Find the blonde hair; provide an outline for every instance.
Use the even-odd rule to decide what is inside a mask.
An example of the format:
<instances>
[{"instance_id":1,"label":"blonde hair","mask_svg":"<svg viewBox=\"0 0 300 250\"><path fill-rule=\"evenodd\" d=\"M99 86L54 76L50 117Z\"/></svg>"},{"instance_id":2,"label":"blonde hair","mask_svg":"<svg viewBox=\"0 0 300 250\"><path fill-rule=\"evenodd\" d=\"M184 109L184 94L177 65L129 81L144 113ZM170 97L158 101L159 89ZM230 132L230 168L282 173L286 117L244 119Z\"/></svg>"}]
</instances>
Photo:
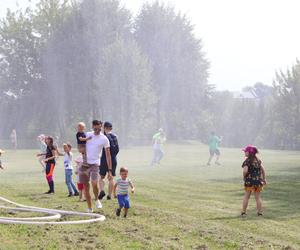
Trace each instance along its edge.
<instances>
[{"instance_id":1,"label":"blonde hair","mask_svg":"<svg viewBox=\"0 0 300 250\"><path fill-rule=\"evenodd\" d=\"M84 122L80 122L79 121L78 126L85 128L86 126Z\"/></svg>"}]
</instances>

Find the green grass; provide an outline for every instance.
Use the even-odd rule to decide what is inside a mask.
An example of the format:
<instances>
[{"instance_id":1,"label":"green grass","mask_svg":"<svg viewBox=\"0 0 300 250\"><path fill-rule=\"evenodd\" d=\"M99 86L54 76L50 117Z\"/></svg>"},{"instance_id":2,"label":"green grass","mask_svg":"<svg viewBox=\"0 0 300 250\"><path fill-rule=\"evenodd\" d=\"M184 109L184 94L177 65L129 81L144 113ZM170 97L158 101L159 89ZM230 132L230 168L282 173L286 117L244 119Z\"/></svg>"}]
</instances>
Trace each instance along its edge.
<instances>
[{"instance_id":1,"label":"green grass","mask_svg":"<svg viewBox=\"0 0 300 250\"><path fill-rule=\"evenodd\" d=\"M117 204L116 200L103 202L104 208L100 211L108 218L102 223L84 225L46 226L0 225L0 249L300 249L300 181L300 154L296 152L270 151L262 150L261 156L266 169L269 184L263 193L265 217L261 218L256 217L255 202L251 200L247 219L239 218L243 189L241 178L241 166L243 155L240 149L222 149L222 166L205 166L207 159L207 147L190 141L190 143L166 145L166 155L161 165L152 169L149 165L151 154L150 147L134 147L122 150L119 157L119 166L128 166L130 176L136 187L136 194L131 196L132 208L127 219L118 218L113 214ZM61 160L55 170L56 192L54 196L42 195L47 189L46 181L36 160L34 151L7 152L1 157L7 169L0 172L0 195L17 202L28 205L69 210L85 211L87 204L78 202L76 198L66 198L67 192L64 182L64 176Z\"/></svg>"}]
</instances>

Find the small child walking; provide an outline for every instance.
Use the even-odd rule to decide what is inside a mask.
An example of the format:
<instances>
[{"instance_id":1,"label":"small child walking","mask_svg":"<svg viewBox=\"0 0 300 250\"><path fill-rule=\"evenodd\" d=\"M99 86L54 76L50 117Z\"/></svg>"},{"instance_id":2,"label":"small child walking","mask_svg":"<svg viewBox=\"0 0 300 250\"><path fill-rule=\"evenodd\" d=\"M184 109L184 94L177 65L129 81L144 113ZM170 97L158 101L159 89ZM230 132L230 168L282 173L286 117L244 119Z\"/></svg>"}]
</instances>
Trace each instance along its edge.
<instances>
[{"instance_id":1,"label":"small child walking","mask_svg":"<svg viewBox=\"0 0 300 250\"><path fill-rule=\"evenodd\" d=\"M1 158L0 161L0 169L4 169L2 165ZM0 149L0 158L1 156L4 152L4 151Z\"/></svg>"},{"instance_id":2,"label":"small child walking","mask_svg":"<svg viewBox=\"0 0 300 250\"><path fill-rule=\"evenodd\" d=\"M80 155L74 160L76 164L76 168L75 172L77 180L77 186L79 193L79 201L86 201L84 194L84 187L83 183L80 183L79 180L79 170L82 165L83 161L83 159L82 155Z\"/></svg>"},{"instance_id":3,"label":"small child walking","mask_svg":"<svg viewBox=\"0 0 300 250\"><path fill-rule=\"evenodd\" d=\"M82 154L83 158L83 162L82 165L86 167L88 166L87 164L86 147L86 142L91 139L91 137L87 138L86 135L85 131L86 127L85 123L81 122L79 122L77 128L77 132L76 137L77 141L78 151Z\"/></svg>"},{"instance_id":4,"label":"small child walking","mask_svg":"<svg viewBox=\"0 0 300 250\"><path fill-rule=\"evenodd\" d=\"M65 143L64 145L63 143L64 154L59 154L64 156L65 177L65 182L67 186L69 193L68 197L76 196L80 195L79 194L73 181L72 177L73 173L73 169L72 164L73 155L71 151L72 147L69 143Z\"/></svg>"},{"instance_id":5,"label":"small child walking","mask_svg":"<svg viewBox=\"0 0 300 250\"><path fill-rule=\"evenodd\" d=\"M262 164L262 162L257 156L258 150L255 146L249 145L243 150L247 159L242 163L244 181L245 191L242 208L241 216L245 216L247 215L246 211L248 206L248 203L252 193L254 193L257 209L257 216L263 216L262 208L261 191L263 190L263 186L267 184L266 179L265 170Z\"/></svg>"},{"instance_id":6,"label":"small child walking","mask_svg":"<svg viewBox=\"0 0 300 250\"><path fill-rule=\"evenodd\" d=\"M128 169L123 167L120 170L120 177L116 182L113 189L114 197L118 199L119 208L116 209L116 215L120 217L121 211L124 207L124 218L126 218L128 213L128 209L130 208L129 194L128 193L129 185L131 188L131 192L134 193L135 189L130 179L128 179ZM117 195L116 193L117 190Z\"/></svg>"}]
</instances>

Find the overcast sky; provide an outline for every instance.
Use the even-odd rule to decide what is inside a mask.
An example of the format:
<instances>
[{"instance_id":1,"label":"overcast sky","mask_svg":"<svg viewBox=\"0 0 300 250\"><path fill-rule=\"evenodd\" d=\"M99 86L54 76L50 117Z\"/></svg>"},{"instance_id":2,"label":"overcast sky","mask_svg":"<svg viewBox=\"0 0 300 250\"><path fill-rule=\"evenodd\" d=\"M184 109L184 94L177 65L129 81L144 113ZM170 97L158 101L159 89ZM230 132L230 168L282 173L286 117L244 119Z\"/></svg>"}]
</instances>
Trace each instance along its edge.
<instances>
[{"instance_id":1,"label":"overcast sky","mask_svg":"<svg viewBox=\"0 0 300 250\"><path fill-rule=\"evenodd\" d=\"M209 83L216 85L218 89L240 90L244 86L251 85L259 81L267 84L271 84L274 77L275 71L281 69L285 70L295 62L296 58L300 58L300 34L299 30L300 18L299 12L300 8L300 0L294 0L180 0L161 0L161 2L169 3L176 8L176 10L186 14L195 26L195 33L197 37L202 39L207 58L211 64ZM24 7L28 5L28 0L0 0L0 16L4 17L6 7L15 8L17 1L20 7ZM122 4L126 5L133 13L137 13L144 2L150 2L154 0L121 0Z\"/></svg>"}]
</instances>

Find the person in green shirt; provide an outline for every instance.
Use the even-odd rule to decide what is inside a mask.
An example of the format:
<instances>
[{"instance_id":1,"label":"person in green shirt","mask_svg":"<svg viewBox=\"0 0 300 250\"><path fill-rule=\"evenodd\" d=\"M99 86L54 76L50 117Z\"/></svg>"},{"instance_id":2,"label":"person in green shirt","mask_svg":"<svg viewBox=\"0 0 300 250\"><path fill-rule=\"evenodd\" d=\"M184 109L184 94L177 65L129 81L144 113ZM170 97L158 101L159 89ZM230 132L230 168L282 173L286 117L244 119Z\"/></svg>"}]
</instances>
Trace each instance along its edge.
<instances>
[{"instance_id":1,"label":"person in green shirt","mask_svg":"<svg viewBox=\"0 0 300 250\"><path fill-rule=\"evenodd\" d=\"M162 128L160 128L156 134L155 133L152 139L153 153L153 158L151 162L151 166L153 166L156 164L160 164L160 162L162 159L164 155L163 148L163 144L165 143L166 139L166 137L164 132Z\"/></svg>"},{"instance_id":2,"label":"person in green shirt","mask_svg":"<svg viewBox=\"0 0 300 250\"><path fill-rule=\"evenodd\" d=\"M207 165L210 166L211 164L212 158L213 160L214 155L216 155L216 159L215 163L216 165L220 165L219 161L220 155L219 144L221 143L222 139L222 138L215 135L215 132L211 132L211 133L208 144L209 148L210 156Z\"/></svg>"}]
</instances>

